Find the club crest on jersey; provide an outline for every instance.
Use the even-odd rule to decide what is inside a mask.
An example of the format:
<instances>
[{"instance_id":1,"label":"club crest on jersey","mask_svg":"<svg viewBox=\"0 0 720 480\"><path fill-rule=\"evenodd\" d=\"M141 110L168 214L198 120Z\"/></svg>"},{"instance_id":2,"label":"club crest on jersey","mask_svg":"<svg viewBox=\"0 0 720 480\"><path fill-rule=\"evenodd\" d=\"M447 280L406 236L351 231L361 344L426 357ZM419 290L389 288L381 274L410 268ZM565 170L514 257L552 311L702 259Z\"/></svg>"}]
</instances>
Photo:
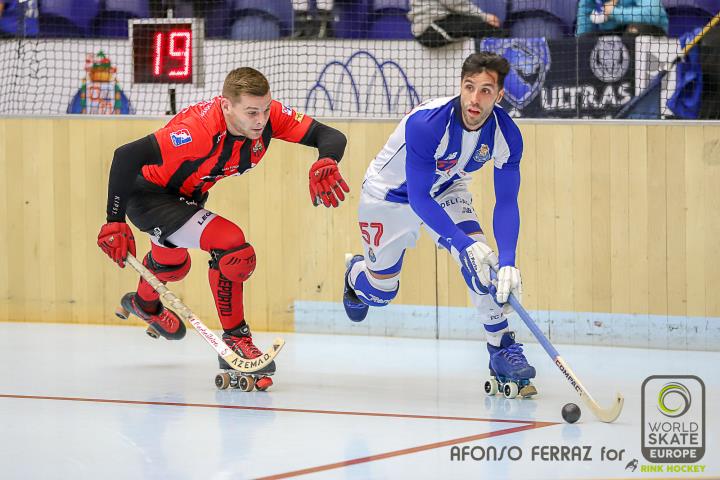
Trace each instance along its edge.
<instances>
[{"instance_id":1,"label":"club crest on jersey","mask_svg":"<svg viewBox=\"0 0 720 480\"><path fill-rule=\"evenodd\" d=\"M444 159L439 159L436 161L437 169L442 171L446 171L451 169L457 164L458 160L457 158L458 152L453 152Z\"/></svg>"},{"instance_id":2,"label":"club crest on jersey","mask_svg":"<svg viewBox=\"0 0 720 480\"><path fill-rule=\"evenodd\" d=\"M369 248L368 251L368 256L371 262L376 262L376 257L374 252L372 248Z\"/></svg>"},{"instance_id":3,"label":"club crest on jersey","mask_svg":"<svg viewBox=\"0 0 720 480\"><path fill-rule=\"evenodd\" d=\"M170 137L174 147L178 147L185 144L192 142L192 137L190 133L187 129L183 129L170 133Z\"/></svg>"},{"instance_id":4,"label":"club crest on jersey","mask_svg":"<svg viewBox=\"0 0 720 480\"><path fill-rule=\"evenodd\" d=\"M291 107L284 105L282 107L282 113L288 116L292 116L293 114L293 110Z\"/></svg>"},{"instance_id":5,"label":"club crest on jersey","mask_svg":"<svg viewBox=\"0 0 720 480\"><path fill-rule=\"evenodd\" d=\"M490 158L490 153L489 148L487 144L482 144L480 148L476 150L473 156L473 160L476 162L483 163L487 162Z\"/></svg>"},{"instance_id":6,"label":"club crest on jersey","mask_svg":"<svg viewBox=\"0 0 720 480\"><path fill-rule=\"evenodd\" d=\"M252 148L252 153L253 155L257 155L262 151L264 147L261 141L260 140L256 140Z\"/></svg>"}]
</instances>

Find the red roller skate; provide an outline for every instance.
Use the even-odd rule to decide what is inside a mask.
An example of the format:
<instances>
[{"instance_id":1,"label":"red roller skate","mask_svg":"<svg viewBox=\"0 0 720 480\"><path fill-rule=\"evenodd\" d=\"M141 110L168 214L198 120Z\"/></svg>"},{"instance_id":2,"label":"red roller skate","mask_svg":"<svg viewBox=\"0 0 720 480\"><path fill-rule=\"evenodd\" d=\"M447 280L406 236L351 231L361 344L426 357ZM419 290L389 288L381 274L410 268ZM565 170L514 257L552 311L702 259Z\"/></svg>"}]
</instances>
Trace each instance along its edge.
<instances>
[{"instance_id":1,"label":"red roller skate","mask_svg":"<svg viewBox=\"0 0 720 480\"><path fill-rule=\"evenodd\" d=\"M218 374L215 379L215 383L218 389L225 389L229 387L242 389L241 390L249 393L254 388L259 391L264 391L274 384L270 377L275 373L276 366L274 360L269 364L257 372L249 374L242 373L232 369L222 357L218 356L219 364L219 368L224 371ZM244 321L240 326L230 332L225 332L222 337L223 341L236 353L243 358L250 359L259 357L263 354L253 343L251 334L249 328Z\"/></svg>"},{"instance_id":2,"label":"red roller skate","mask_svg":"<svg viewBox=\"0 0 720 480\"><path fill-rule=\"evenodd\" d=\"M116 316L122 319L128 319L131 313L149 324L145 332L152 338L157 338L161 336L169 340L180 340L186 335L186 328L184 324L177 315L160 304L159 310L155 313L149 313L144 310L136 303L136 292L131 292L124 295L116 312Z\"/></svg>"}]
</instances>

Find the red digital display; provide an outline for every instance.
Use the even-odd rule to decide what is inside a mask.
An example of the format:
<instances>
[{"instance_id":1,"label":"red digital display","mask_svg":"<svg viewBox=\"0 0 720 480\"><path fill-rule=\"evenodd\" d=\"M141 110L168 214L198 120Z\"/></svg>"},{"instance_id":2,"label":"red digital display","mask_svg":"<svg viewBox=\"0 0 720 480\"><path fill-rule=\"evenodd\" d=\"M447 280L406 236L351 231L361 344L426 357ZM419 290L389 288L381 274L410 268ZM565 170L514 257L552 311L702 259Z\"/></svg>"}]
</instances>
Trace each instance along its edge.
<instances>
[{"instance_id":1,"label":"red digital display","mask_svg":"<svg viewBox=\"0 0 720 480\"><path fill-rule=\"evenodd\" d=\"M134 71L134 83L193 83L193 32L191 24L151 23L133 24L132 32Z\"/></svg>"}]
</instances>

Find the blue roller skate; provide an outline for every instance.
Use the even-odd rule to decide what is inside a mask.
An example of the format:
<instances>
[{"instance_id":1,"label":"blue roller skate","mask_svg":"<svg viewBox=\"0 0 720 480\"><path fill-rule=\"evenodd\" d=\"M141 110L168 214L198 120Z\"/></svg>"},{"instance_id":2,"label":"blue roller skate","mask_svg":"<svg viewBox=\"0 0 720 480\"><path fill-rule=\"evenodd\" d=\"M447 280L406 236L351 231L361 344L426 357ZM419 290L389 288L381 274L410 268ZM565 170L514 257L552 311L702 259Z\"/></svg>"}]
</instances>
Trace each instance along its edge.
<instances>
[{"instance_id":1,"label":"blue roller skate","mask_svg":"<svg viewBox=\"0 0 720 480\"><path fill-rule=\"evenodd\" d=\"M536 376L535 368L528 364L520 343L515 343L514 332L505 332L501 338L500 348L487 343L487 347L490 355L489 365L491 378L485 382L485 390L488 395L494 395L500 391L506 398L511 399L519 396L526 398L537 394L537 390L530 380Z\"/></svg>"},{"instance_id":2,"label":"blue roller skate","mask_svg":"<svg viewBox=\"0 0 720 480\"><path fill-rule=\"evenodd\" d=\"M344 287L343 304L347 315L352 322L360 322L365 319L369 310L369 306L360 300L349 282L349 278L350 272L354 264L365 259L362 255L357 255L351 256L347 253L346 258L346 266L347 268L344 279Z\"/></svg>"}]
</instances>

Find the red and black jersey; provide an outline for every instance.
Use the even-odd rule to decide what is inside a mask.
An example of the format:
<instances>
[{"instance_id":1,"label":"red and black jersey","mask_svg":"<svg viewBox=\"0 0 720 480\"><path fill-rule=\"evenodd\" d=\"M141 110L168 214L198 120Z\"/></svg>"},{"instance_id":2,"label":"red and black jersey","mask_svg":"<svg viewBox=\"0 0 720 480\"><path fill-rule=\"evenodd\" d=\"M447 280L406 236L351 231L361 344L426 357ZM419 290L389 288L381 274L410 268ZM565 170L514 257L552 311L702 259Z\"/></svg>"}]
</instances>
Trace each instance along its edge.
<instances>
[{"instance_id":1,"label":"red and black jersey","mask_svg":"<svg viewBox=\"0 0 720 480\"><path fill-rule=\"evenodd\" d=\"M241 174L257 165L265 154L272 138L276 138L295 143L301 142L313 123L313 119L275 100L271 102L269 120L260 139L250 140L243 136L234 136L229 133L220 105L221 96L214 99L187 107L170 120L168 124L154 133L163 163L142 166L142 176L150 182L191 197L203 195L219 180L228 176Z\"/></svg>"},{"instance_id":2,"label":"red and black jersey","mask_svg":"<svg viewBox=\"0 0 720 480\"><path fill-rule=\"evenodd\" d=\"M339 162L343 155L347 140L341 132L273 100L271 104L268 122L260 138L253 141L241 136L234 136L229 133L220 105L220 96L209 101L198 103L185 109L177 115L164 127L152 134L119 147L115 151L111 168L108 188L107 221L124 221L128 200L137 187L136 183L155 184L170 193L177 192L197 200L205 196L207 192L219 179L233 175L239 175L258 164L264 155L272 138L277 138L287 141L317 148L319 158L330 158Z\"/></svg>"}]
</instances>

